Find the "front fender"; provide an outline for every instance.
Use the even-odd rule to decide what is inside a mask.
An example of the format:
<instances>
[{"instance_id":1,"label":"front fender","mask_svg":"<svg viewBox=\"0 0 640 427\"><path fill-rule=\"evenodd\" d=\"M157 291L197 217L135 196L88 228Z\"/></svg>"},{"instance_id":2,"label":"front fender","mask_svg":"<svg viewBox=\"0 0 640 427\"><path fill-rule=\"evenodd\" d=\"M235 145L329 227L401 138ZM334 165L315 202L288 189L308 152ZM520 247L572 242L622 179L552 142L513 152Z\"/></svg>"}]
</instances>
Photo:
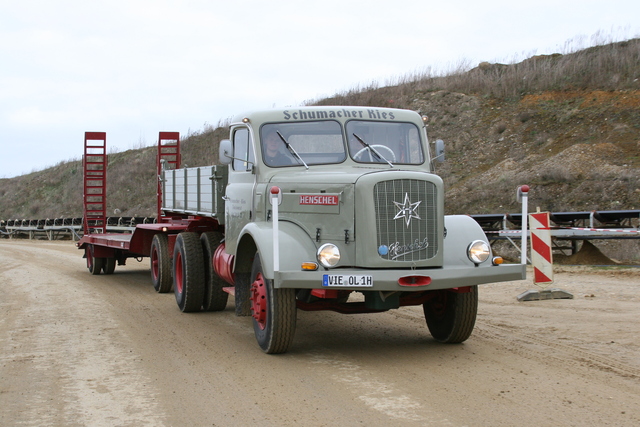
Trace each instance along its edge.
<instances>
[{"instance_id":1,"label":"front fender","mask_svg":"<svg viewBox=\"0 0 640 427\"><path fill-rule=\"evenodd\" d=\"M467 248L470 243L475 240L482 240L488 243L487 237L479 224L472 218L466 215L447 215L445 219L446 236L443 243L444 247L444 265L448 266L457 265L463 265L468 266L474 264L467 258Z\"/></svg>"},{"instance_id":2,"label":"front fender","mask_svg":"<svg viewBox=\"0 0 640 427\"><path fill-rule=\"evenodd\" d=\"M313 241L303 229L294 223L286 221L279 221L279 257L280 271L301 271L301 262L316 262L316 246ZM264 276L268 279L274 279L273 234L272 222L254 222L246 225L241 231L239 241L244 239L246 235L250 235L256 246L261 258Z\"/></svg>"}]
</instances>

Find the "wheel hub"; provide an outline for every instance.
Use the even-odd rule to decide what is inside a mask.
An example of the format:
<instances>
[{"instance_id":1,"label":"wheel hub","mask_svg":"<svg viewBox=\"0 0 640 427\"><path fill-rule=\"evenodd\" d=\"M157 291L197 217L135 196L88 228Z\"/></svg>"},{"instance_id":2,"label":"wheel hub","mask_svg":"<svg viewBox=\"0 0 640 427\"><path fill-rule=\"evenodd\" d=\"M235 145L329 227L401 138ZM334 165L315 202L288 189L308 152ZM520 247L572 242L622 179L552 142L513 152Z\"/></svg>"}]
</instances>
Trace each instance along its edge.
<instances>
[{"instance_id":1,"label":"wheel hub","mask_svg":"<svg viewBox=\"0 0 640 427\"><path fill-rule=\"evenodd\" d=\"M441 291L443 290L437 292L437 293L428 303L432 313L435 318L440 319L444 318L446 314L447 304L447 297L448 299L447 291Z\"/></svg>"},{"instance_id":2,"label":"wheel hub","mask_svg":"<svg viewBox=\"0 0 640 427\"><path fill-rule=\"evenodd\" d=\"M251 286L251 306L252 316L262 330L266 327L267 305L266 284L264 278L259 272Z\"/></svg>"}]
</instances>

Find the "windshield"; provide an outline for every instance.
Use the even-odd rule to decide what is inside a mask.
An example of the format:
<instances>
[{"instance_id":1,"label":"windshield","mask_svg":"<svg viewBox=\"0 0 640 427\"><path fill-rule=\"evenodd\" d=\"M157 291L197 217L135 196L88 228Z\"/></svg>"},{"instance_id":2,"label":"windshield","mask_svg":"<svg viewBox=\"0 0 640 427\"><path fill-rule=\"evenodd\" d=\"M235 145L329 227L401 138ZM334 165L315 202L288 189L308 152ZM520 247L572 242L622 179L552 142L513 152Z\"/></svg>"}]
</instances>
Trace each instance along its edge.
<instances>
[{"instance_id":1,"label":"windshield","mask_svg":"<svg viewBox=\"0 0 640 427\"><path fill-rule=\"evenodd\" d=\"M411 123L383 122L376 122L351 120L346 125L346 131L349 142L349 151L351 156L355 161L363 163L419 164L424 163L424 156L418 127Z\"/></svg>"},{"instance_id":2,"label":"windshield","mask_svg":"<svg viewBox=\"0 0 640 427\"><path fill-rule=\"evenodd\" d=\"M264 124L261 129L262 155L265 164L272 167L300 166L341 163L347 158L340 124L335 121L320 121L316 122Z\"/></svg>"}]
</instances>

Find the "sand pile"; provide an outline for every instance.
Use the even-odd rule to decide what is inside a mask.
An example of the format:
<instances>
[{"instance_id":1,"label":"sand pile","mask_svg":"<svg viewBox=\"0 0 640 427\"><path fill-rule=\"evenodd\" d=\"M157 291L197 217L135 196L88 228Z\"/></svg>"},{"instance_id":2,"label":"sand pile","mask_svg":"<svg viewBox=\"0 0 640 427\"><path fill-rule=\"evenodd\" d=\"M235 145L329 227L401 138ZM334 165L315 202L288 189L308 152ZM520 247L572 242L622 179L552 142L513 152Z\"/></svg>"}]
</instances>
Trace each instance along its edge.
<instances>
[{"instance_id":1,"label":"sand pile","mask_svg":"<svg viewBox=\"0 0 640 427\"><path fill-rule=\"evenodd\" d=\"M588 241L586 239L577 253L570 256L554 255L553 263L568 265L616 265L620 263L603 254L598 248Z\"/></svg>"}]
</instances>

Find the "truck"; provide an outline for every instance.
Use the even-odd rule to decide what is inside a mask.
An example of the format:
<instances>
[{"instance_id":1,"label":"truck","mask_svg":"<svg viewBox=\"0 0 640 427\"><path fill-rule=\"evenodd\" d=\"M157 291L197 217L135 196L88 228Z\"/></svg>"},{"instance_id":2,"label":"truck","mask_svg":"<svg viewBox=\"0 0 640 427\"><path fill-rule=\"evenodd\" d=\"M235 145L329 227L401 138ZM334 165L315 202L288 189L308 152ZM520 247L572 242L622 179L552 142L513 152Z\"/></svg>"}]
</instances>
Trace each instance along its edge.
<instances>
[{"instance_id":1,"label":"truck","mask_svg":"<svg viewBox=\"0 0 640 427\"><path fill-rule=\"evenodd\" d=\"M110 274L129 258L149 257L152 284L158 293L173 292L181 312L223 311L231 294L236 316L251 316L256 340L261 350L269 354L286 353L294 339L298 311L331 310L343 314L378 313L406 306L422 306L427 327L434 340L444 343L463 343L473 332L477 314L479 284L525 279L525 264L508 264L499 256L495 256L483 229L468 215L445 215L443 181L434 171L434 161L445 154L439 145L434 155L426 134L428 117L409 110L354 106L309 106L248 112L231 120L229 138L219 141L219 164L203 167L182 168L178 132L160 132L158 141L157 218L153 224L139 224L128 234L107 233L104 226L106 203L106 133L85 133L84 178L84 236L77 242L91 274Z\"/></svg>"}]
</instances>

